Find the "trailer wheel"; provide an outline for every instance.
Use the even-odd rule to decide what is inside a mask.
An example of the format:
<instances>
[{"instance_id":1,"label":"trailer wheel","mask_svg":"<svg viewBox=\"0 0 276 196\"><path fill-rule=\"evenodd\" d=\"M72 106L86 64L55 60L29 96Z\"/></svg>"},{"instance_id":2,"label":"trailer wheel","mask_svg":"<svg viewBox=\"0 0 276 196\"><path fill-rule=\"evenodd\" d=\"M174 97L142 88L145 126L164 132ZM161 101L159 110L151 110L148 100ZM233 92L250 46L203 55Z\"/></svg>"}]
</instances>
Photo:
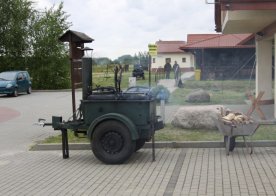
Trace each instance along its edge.
<instances>
[{"instance_id":1,"label":"trailer wheel","mask_svg":"<svg viewBox=\"0 0 276 196\"><path fill-rule=\"evenodd\" d=\"M144 145L146 141L145 139L138 139L137 141L136 139L136 143L135 152L136 152L141 149Z\"/></svg>"},{"instance_id":2,"label":"trailer wheel","mask_svg":"<svg viewBox=\"0 0 276 196\"><path fill-rule=\"evenodd\" d=\"M93 134L93 138L91 140L91 144L92 150L95 156L101 161L108 164L120 164L124 162L131 156L134 151L135 147L135 141L132 141L131 135L127 127L123 124L117 121L113 120L108 120L110 121L105 121L98 125L95 130Z\"/></svg>"}]
</instances>

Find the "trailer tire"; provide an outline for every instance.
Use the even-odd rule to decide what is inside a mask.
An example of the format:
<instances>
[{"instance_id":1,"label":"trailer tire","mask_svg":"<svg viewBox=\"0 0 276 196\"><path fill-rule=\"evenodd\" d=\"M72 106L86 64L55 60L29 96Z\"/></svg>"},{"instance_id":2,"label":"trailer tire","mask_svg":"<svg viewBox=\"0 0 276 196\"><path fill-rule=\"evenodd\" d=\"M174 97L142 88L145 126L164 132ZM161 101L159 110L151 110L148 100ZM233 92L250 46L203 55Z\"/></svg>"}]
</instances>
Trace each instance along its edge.
<instances>
[{"instance_id":1,"label":"trailer tire","mask_svg":"<svg viewBox=\"0 0 276 196\"><path fill-rule=\"evenodd\" d=\"M146 141L145 139L138 139L137 141L136 139L136 143L135 152L136 152L141 149L144 145Z\"/></svg>"},{"instance_id":2,"label":"trailer tire","mask_svg":"<svg viewBox=\"0 0 276 196\"><path fill-rule=\"evenodd\" d=\"M101 123L96 127L93 133L91 140L91 144L92 150L95 156L101 161L108 164L120 164L126 161L133 154L136 144L136 142L132 140L130 131L128 129L124 124L118 121L114 120L109 120Z\"/></svg>"}]
</instances>

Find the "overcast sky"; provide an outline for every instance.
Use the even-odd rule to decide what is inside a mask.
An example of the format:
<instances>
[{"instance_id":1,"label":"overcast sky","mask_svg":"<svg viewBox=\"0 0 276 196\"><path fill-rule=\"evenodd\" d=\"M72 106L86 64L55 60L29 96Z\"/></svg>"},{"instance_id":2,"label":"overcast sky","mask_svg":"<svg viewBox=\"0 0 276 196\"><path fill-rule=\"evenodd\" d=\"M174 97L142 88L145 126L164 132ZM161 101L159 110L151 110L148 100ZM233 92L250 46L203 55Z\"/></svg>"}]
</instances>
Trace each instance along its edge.
<instances>
[{"instance_id":1,"label":"overcast sky","mask_svg":"<svg viewBox=\"0 0 276 196\"><path fill-rule=\"evenodd\" d=\"M215 26L214 19L214 6L209 4L205 4L205 0L77 0L64 0L64 10L69 16L68 21L72 22L73 26L69 29L82 32L96 40L93 43L84 45L94 48L93 57L108 57L114 59L122 55L127 54L133 55L141 51L147 51L148 43L154 43L159 40L163 40L167 41L178 40L186 41L187 34L204 33L216 33L214 30ZM59 4L62 0L33 0L38 9L48 8Z\"/></svg>"}]
</instances>

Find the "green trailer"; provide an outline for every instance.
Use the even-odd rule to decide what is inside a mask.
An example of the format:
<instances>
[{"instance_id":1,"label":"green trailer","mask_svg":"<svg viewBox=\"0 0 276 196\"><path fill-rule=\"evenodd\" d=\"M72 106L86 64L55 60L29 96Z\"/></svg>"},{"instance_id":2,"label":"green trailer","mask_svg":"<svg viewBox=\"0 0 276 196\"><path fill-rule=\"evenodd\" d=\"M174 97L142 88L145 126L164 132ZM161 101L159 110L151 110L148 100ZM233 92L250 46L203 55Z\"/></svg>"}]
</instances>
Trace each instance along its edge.
<instances>
[{"instance_id":1,"label":"green trailer","mask_svg":"<svg viewBox=\"0 0 276 196\"><path fill-rule=\"evenodd\" d=\"M95 156L104 163L111 164L119 164L124 162L136 151L143 147L146 142L152 140L152 144L153 160L154 158L154 137L155 131L163 128L164 124L160 116L156 115L156 101L149 93L124 93L120 91L116 87L99 87L96 89L92 89L92 59L83 57L82 60L82 70L83 96L79 107L72 120L64 122L60 116L52 116L52 123L46 123L41 119L39 120L41 125L46 126L44 125L52 126L56 130L60 130L62 133L62 146L63 158L69 158L69 151L67 131L69 129L75 132L75 135L82 133L86 135L90 141L92 150ZM115 81L116 79L116 72L115 74Z\"/></svg>"}]
</instances>

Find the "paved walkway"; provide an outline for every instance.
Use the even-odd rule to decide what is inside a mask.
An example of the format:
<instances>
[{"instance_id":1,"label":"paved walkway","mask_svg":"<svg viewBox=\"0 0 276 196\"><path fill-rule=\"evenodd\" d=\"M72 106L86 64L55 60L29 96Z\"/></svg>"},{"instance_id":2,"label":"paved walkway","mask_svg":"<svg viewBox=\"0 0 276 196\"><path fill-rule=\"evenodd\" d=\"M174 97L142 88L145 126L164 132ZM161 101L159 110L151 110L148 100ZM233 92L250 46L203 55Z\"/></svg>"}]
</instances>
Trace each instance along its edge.
<instances>
[{"instance_id":1,"label":"paved walkway","mask_svg":"<svg viewBox=\"0 0 276 196\"><path fill-rule=\"evenodd\" d=\"M162 85L166 87L171 93L179 87L176 87L175 84L175 79L161 79L163 80L159 80L158 85Z\"/></svg>"},{"instance_id":2,"label":"paved walkway","mask_svg":"<svg viewBox=\"0 0 276 196\"><path fill-rule=\"evenodd\" d=\"M93 156L91 151L71 151L71 158L64 160L60 152L55 151L25 152L18 153L12 156L0 156L0 195L79 195L160 195L211 195L230 195L276 195L276 148L255 148L255 154L249 155L244 148L236 148L234 152L229 156L225 156L225 150L220 148L215 148L205 149L201 148L193 149L156 149L156 161L152 163L151 156L151 150L144 149L134 154L126 164L120 165L106 165L101 163Z\"/></svg>"}]
</instances>

